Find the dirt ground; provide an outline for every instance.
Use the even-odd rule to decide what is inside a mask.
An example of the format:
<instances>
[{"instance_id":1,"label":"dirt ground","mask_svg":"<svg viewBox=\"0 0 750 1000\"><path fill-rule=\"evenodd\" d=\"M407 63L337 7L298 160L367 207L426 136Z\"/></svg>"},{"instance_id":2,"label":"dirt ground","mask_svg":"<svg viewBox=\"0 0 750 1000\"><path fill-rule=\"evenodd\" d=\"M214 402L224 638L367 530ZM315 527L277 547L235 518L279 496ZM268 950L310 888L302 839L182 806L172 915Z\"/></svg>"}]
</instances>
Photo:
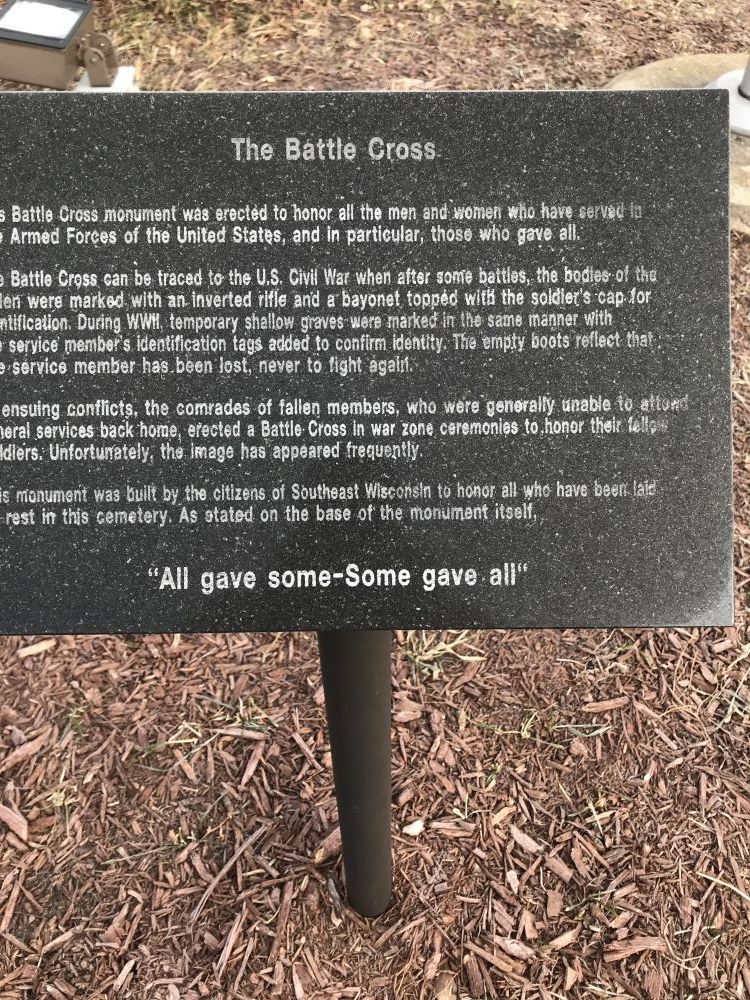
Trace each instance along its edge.
<instances>
[{"instance_id":1,"label":"dirt ground","mask_svg":"<svg viewBox=\"0 0 750 1000\"><path fill-rule=\"evenodd\" d=\"M332 782L315 645L311 634L22 638L0 639L0 1000L65 1000L243 998L449 1000L455 997L685 1000L750 997L750 645L745 597L750 561L750 237L732 240L736 498L737 626L725 630L397 633L394 675L394 765L395 903L382 919L364 922L343 905ZM144 88L160 89L500 88L597 87L626 67L678 53L750 49L747 1L581 0L556 5L532 0L369 2L103 2L99 5L126 61L136 61Z\"/></svg>"}]
</instances>

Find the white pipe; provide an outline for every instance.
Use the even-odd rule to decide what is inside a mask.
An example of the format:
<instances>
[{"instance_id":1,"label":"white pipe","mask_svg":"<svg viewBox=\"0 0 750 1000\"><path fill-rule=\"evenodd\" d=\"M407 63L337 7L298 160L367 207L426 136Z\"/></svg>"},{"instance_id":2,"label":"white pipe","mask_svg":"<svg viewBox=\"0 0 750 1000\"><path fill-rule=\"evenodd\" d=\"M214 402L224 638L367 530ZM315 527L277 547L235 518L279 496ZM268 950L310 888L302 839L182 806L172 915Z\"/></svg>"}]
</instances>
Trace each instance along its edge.
<instances>
[{"instance_id":1,"label":"white pipe","mask_svg":"<svg viewBox=\"0 0 750 1000\"><path fill-rule=\"evenodd\" d=\"M739 92L743 98L750 100L750 56L742 79L739 85Z\"/></svg>"}]
</instances>

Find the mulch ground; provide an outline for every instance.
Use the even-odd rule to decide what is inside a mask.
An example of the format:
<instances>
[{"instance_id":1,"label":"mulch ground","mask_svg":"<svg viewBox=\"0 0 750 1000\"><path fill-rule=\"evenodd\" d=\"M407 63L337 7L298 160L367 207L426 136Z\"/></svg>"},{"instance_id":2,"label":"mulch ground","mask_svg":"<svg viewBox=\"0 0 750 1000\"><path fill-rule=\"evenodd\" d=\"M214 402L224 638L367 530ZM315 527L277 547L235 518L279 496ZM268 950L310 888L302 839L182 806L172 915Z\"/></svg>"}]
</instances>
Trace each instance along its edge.
<instances>
[{"instance_id":1,"label":"mulch ground","mask_svg":"<svg viewBox=\"0 0 750 1000\"><path fill-rule=\"evenodd\" d=\"M396 889L393 907L379 921L362 921L342 903L341 862L317 654L310 634L21 638L0 639L0 1000L140 998L186 1000L253 997L448 1000L455 998L738 998L750 996L750 644L745 597L750 558L750 237L732 241L736 502L737 626L721 630L398 633L394 661L394 810ZM99 4L146 87L185 89L597 87L626 67L679 52L750 49L746 2L572 2L563 6L517 0L505 2L257 3L107 2Z\"/></svg>"}]
</instances>

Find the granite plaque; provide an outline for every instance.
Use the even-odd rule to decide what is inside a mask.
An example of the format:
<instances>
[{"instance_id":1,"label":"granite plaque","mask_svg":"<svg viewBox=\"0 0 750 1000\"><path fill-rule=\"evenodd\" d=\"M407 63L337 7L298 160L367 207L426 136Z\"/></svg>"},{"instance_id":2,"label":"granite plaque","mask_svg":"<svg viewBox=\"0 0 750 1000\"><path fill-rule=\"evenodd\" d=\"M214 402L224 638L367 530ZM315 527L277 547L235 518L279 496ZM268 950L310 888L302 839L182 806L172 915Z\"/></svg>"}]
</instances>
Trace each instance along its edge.
<instances>
[{"instance_id":1,"label":"granite plaque","mask_svg":"<svg viewBox=\"0 0 750 1000\"><path fill-rule=\"evenodd\" d=\"M4 633L250 630L324 628L720 625L732 622L730 392L727 254L727 95L713 91L644 93L10 94L0 95L0 628Z\"/></svg>"}]
</instances>

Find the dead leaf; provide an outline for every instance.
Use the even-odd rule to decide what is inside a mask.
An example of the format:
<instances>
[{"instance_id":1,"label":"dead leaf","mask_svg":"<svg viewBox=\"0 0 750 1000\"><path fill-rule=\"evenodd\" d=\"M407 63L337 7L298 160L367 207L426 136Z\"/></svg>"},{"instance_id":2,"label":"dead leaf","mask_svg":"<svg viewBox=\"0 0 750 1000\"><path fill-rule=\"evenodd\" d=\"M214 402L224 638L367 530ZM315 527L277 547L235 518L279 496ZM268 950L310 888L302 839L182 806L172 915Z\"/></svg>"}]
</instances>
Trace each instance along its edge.
<instances>
[{"instance_id":1,"label":"dead leaf","mask_svg":"<svg viewBox=\"0 0 750 1000\"><path fill-rule=\"evenodd\" d=\"M6 737L11 744L15 747L18 747L27 742L26 734L18 727L14 725L10 725L6 733Z\"/></svg>"},{"instance_id":2,"label":"dead leaf","mask_svg":"<svg viewBox=\"0 0 750 1000\"><path fill-rule=\"evenodd\" d=\"M419 836L425 830L425 825L423 820L419 819L403 827L402 832L405 835L413 837Z\"/></svg>"},{"instance_id":3,"label":"dead leaf","mask_svg":"<svg viewBox=\"0 0 750 1000\"><path fill-rule=\"evenodd\" d=\"M434 1000L456 1000L457 993L456 986L456 977L453 973L447 972L442 972L437 977L435 984Z\"/></svg>"},{"instance_id":4,"label":"dead leaf","mask_svg":"<svg viewBox=\"0 0 750 1000\"><path fill-rule=\"evenodd\" d=\"M505 953L514 958L520 959L522 961L530 961L536 957L536 953L533 948L514 938L494 936L493 940Z\"/></svg>"},{"instance_id":5,"label":"dead leaf","mask_svg":"<svg viewBox=\"0 0 750 1000\"><path fill-rule=\"evenodd\" d=\"M397 704L396 710L394 713L394 721L397 723L403 723L415 721L420 718L424 711L424 706L406 699L401 699Z\"/></svg>"}]
</instances>

